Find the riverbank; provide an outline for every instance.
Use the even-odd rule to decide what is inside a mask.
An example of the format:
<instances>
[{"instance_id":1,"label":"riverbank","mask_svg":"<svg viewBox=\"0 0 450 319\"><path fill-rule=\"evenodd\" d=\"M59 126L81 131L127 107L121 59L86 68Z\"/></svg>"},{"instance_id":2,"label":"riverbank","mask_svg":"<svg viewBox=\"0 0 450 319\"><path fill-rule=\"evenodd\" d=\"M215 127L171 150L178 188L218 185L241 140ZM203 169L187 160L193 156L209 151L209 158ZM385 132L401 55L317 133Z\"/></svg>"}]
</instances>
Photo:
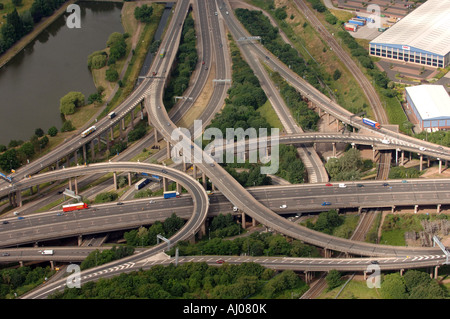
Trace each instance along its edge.
<instances>
[{"instance_id":1,"label":"riverbank","mask_svg":"<svg viewBox=\"0 0 450 319\"><path fill-rule=\"evenodd\" d=\"M71 4L75 3L79 0L69 0L64 4L49 17L42 19L39 23L35 25L32 31L23 37L10 48L0 56L0 69L6 64L20 52L30 43L43 31L59 17L66 12L67 7Z\"/></svg>"}]
</instances>

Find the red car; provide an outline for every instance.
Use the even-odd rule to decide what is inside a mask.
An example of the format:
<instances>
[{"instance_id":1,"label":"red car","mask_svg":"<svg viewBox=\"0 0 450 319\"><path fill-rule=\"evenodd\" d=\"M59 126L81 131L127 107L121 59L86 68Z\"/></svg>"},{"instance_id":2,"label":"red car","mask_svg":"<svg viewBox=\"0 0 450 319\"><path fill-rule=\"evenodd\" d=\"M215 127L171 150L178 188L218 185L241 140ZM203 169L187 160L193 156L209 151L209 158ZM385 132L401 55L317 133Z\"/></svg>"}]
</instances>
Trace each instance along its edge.
<instances>
[{"instance_id":1,"label":"red car","mask_svg":"<svg viewBox=\"0 0 450 319\"><path fill-rule=\"evenodd\" d=\"M327 183L325 186L333 186L331 183Z\"/></svg>"},{"instance_id":2,"label":"red car","mask_svg":"<svg viewBox=\"0 0 450 319\"><path fill-rule=\"evenodd\" d=\"M217 264L221 264L225 262L225 261L221 259L216 261Z\"/></svg>"},{"instance_id":3,"label":"red car","mask_svg":"<svg viewBox=\"0 0 450 319\"><path fill-rule=\"evenodd\" d=\"M205 63L205 61L203 61L202 64L203 66Z\"/></svg>"}]
</instances>

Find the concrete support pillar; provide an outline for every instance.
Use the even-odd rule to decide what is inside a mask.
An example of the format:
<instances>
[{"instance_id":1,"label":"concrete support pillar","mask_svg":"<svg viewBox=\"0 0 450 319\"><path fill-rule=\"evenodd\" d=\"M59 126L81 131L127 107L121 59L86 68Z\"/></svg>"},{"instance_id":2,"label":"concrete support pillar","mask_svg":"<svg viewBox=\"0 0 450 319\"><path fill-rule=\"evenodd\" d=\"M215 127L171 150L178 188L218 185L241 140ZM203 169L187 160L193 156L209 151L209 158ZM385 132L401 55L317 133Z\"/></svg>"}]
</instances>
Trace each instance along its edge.
<instances>
[{"instance_id":1,"label":"concrete support pillar","mask_svg":"<svg viewBox=\"0 0 450 319\"><path fill-rule=\"evenodd\" d=\"M176 182L176 190L180 195L182 191L182 188L180 183Z\"/></svg>"},{"instance_id":2,"label":"concrete support pillar","mask_svg":"<svg viewBox=\"0 0 450 319\"><path fill-rule=\"evenodd\" d=\"M256 226L257 221L256 220L255 218L252 218L252 225L253 227Z\"/></svg>"},{"instance_id":3,"label":"concrete support pillar","mask_svg":"<svg viewBox=\"0 0 450 319\"><path fill-rule=\"evenodd\" d=\"M168 187L167 178L166 177L163 177L163 191L167 191L167 185Z\"/></svg>"},{"instance_id":4,"label":"concrete support pillar","mask_svg":"<svg viewBox=\"0 0 450 319\"><path fill-rule=\"evenodd\" d=\"M123 117L121 121L121 131L125 130L125 117Z\"/></svg>"},{"instance_id":5,"label":"concrete support pillar","mask_svg":"<svg viewBox=\"0 0 450 319\"><path fill-rule=\"evenodd\" d=\"M376 152L374 147L373 146L372 144L372 161L375 161L375 152Z\"/></svg>"},{"instance_id":6,"label":"concrete support pillar","mask_svg":"<svg viewBox=\"0 0 450 319\"><path fill-rule=\"evenodd\" d=\"M336 157L336 143L334 142L332 143L333 151L333 156Z\"/></svg>"},{"instance_id":7,"label":"concrete support pillar","mask_svg":"<svg viewBox=\"0 0 450 319\"><path fill-rule=\"evenodd\" d=\"M339 121L340 120L336 119L336 132L339 132L340 124L339 126Z\"/></svg>"},{"instance_id":8,"label":"concrete support pillar","mask_svg":"<svg viewBox=\"0 0 450 319\"><path fill-rule=\"evenodd\" d=\"M423 156L424 155L420 154L420 171L424 170L423 169Z\"/></svg>"},{"instance_id":9,"label":"concrete support pillar","mask_svg":"<svg viewBox=\"0 0 450 319\"><path fill-rule=\"evenodd\" d=\"M435 266L434 271L434 279L437 279L438 277L438 268L439 270L440 266Z\"/></svg>"},{"instance_id":10,"label":"concrete support pillar","mask_svg":"<svg viewBox=\"0 0 450 319\"><path fill-rule=\"evenodd\" d=\"M244 212L241 213L242 224L242 228L245 229L246 229L246 216Z\"/></svg>"},{"instance_id":11,"label":"concrete support pillar","mask_svg":"<svg viewBox=\"0 0 450 319\"><path fill-rule=\"evenodd\" d=\"M78 189L77 176L76 178L75 176L74 181L75 194L78 195Z\"/></svg>"},{"instance_id":12,"label":"concrete support pillar","mask_svg":"<svg viewBox=\"0 0 450 319\"><path fill-rule=\"evenodd\" d=\"M52 270L54 269L54 261L50 261L50 265Z\"/></svg>"},{"instance_id":13,"label":"concrete support pillar","mask_svg":"<svg viewBox=\"0 0 450 319\"><path fill-rule=\"evenodd\" d=\"M444 169L446 170L448 167L448 160L445 160L445 165Z\"/></svg>"},{"instance_id":14,"label":"concrete support pillar","mask_svg":"<svg viewBox=\"0 0 450 319\"><path fill-rule=\"evenodd\" d=\"M437 209L436 213L439 214L441 209L441 204L437 204Z\"/></svg>"},{"instance_id":15,"label":"concrete support pillar","mask_svg":"<svg viewBox=\"0 0 450 319\"><path fill-rule=\"evenodd\" d=\"M22 267L24 266L23 261L19 261L19 266Z\"/></svg>"},{"instance_id":16,"label":"concrete support pillar","mask_svg":"<svg viewBox=\"0 0 450 319\"><path fill-rule=\"evenodd\" d=\"M186 172L187 168L186 162L184 160L182 166L183 164L183 172Z\"/></svg>"},{"instance_id":17,"label":"concrete support pillar","mask_svg":"<svg viewBox=\"0 0 450 319\"><path fill-rule=\"evenodd\" d=\"M395 206L392 206L391 211L392 214L396 213L395 212Z\"/></svg>"},{"instance_id":18,"label":"concrete support pillar","mask_svg":"<svg viewBox=\"0 0 450 319\"><path fill-rule=\"evenodd\" d=\"M114 189L116 190L118 189L117 182L117 174L115 171L113 174L114 185Z\"/></svg>"},{"instance_id":19,"label":"concrete support pillar","mask_svg":"<svg viewBox=\"0 0 450 319\"><path fill-rule=\"evenodd\" d=\"M199 235L200 240L203 236L207 235L206 234L206 220L204 223L203 222L200 228Z\"/></svg>"},{"instance_id":20,"label":"concrete support pillar","mask_svg":"<svg viewBox=\"0 0 450 319\"><path fill-rule=\"evenodd\" d=\"M91 142L91 149L92 161L96 160L95 159L95 151L94 142L94 138Z\"/></svg>"},{"instance_id":21,"label":"concrete support pillar","mask_svg":"<svg viewBox=\"0 0 450 319\"><path fill-rule=\"evenodd\" d=\"M196 179L197 179L197 166L195 165L193 165L193 178Z\"/></svg>"},{"instance_id":22,"label":"concrete support pillar","mask_svg":"<svg viewBox=\"0 0 450 319\"><path fill-rule=\"evenodd\" d=\"M169 160L171 157L170 147L170 143L171 142L167 141L166 142L167 147L166 145L167 154L166 155Z\"/></svg>"},{"instance_id":23,"label":"concrete support pillar","mask_svg":"<svg viewBox=\"0 0 450 319\"><path fill-rule=\"evenodd\" d=\"M128 172L128 184L130 187L132 183L131 178L131 174L132 173Z\"/></svg>"},{"instance_id":24,"label":"concrete support pillar","mask_svg":"<svg viewBox=\"0 0 450 319\"><path fill-rule=\"evenodd\" d=\"M358 207L358 215L360 215L362 211L362 207Z\"/></svg>"},{"instance_id":25,"label":"concrete support pillar","mask_svg":"<svg viewBox=\"0 0 450 319\"><path fill-rule=\"evenodd\" d=\"M401 153L401 159L400 166L404 166L404 150L402 150Z\"/></svg>"},{"instance_id":26,"label":"concrete support pillar","mask_svg":"<svg viewBox=\"0 0 450 319\"><path fill-rule=\"evenodd\" d=\"M134 109L132 109L130 113L131 117L131 127L134 128Z\"/></svg>"},{"instance_id":27,"label":"concrete support pillar","mask_svg":"<svg viewBox=\"0 0 450 319\"><path fill-rule=\"evenodd\" d=\"M78 246L81 246L82 244L83 239L82 235L79 235L78 238Z\"/></svg>"},{"instance_id":28,"label":"concrete support pillar","mask_svg":"<svg viewBox=\"0 0 450 319\"><path fill-rule=\"evenodd\" d=\"M18 205L20 207L22 207L22 200L21 195L21 191L20 189L16 191L17 206Z\"/></svg>"},{"instance_id":29,"label":"concrete support pillar","mask_svg":"<svg viewBox=\"0 0 450 319\"><path fill-rule=\"evenodd\" d=\"M418 211L418 206L420 205L415 205L414 208L414 213L416 214Z\"/></svg>"},{"instance_id":30,"label":"concrete support pillar","mask_svg":"<svg viewBox=\"0 0 450 319\"><path fill-rule=\"evenodd\" d=\"M442 172L442 162L443 161L439 160L439 174L443 173Z\"/></svg>"},{"instance_id":31,"label":"concrete support pillar","mask_svg":"<svg viewBox=\"0 0 450 319\"><path fill-rule=\"evenodd\" d=\"M331 114L327 113L327 122L329 126L330 124L330 115Z\"/></svg>"},{"instance_id":32,"label":"concrete support pillar","mask_svg":"<svg viewBox=\"0 0 450 319\"><path fill-rule=\"evenodd\" d=\"M69 190L73 191L72 190L72 179L70 176L68 184L69 188Z\"/></svg>"},{"instance_id":33,"label":"concrete support pillar","mask_svg":"<svg viewBox=\"0 0 450 319\"><path fill-rule=\"evenodd\" d=\"M400 275L402 278L404 271L404 269L400 269Z\"/></svg>"},{"instance_id":34,"label":"concrete support pillar","mask_svg":"<svg viewBox=\"0 0 450 319\"><path fill-rule=\"evenodd\" d=\"M206 190L207 188L207 183L206 176L204 172L202 172L202 180L203 186Z\"/></svg>"},{"instance_id":35,"label":"concrete support pillar","mask_svg":"<svg viewBox=\"0 0 450 319\"><path fill-rule=\"evenodd\" d=\"M427 166L429 169L430 165L430 158L431 157L427 156Z\"/></svg>"}]
</instances>

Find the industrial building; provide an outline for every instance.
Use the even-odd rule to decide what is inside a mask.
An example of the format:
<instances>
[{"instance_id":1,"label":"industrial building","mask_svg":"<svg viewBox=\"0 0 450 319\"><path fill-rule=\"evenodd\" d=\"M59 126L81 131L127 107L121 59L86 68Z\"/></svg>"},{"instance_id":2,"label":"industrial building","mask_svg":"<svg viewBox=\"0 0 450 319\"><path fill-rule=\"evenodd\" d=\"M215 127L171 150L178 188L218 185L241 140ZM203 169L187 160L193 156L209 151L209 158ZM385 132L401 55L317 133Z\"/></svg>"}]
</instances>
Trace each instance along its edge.
<instances>
[{"instance_id":1,"label":"industrial building","mask_svg":"<svg viewBox=\"0 0 450 319\"><path fill-rule=\"evenodd\" d=\"M417 85L419 86L406 87L405 92L407 105L413 112L418 122L421 129L431 132L439 130L446 130L450 129L450 98L444 86L440 85Z\"/></svg>"},{"instance_id":2,"label":"industrial building","mask_svg":"<svg viewBox=\"0 0 450 319\"><path fill-rule=\"evenodd\" d=\"M450 0L429 0L370 42L369 49L370 55L394 60L398 60L425 66L442 68L449 65L450 55Z\"/></svg>"}]
</instances>

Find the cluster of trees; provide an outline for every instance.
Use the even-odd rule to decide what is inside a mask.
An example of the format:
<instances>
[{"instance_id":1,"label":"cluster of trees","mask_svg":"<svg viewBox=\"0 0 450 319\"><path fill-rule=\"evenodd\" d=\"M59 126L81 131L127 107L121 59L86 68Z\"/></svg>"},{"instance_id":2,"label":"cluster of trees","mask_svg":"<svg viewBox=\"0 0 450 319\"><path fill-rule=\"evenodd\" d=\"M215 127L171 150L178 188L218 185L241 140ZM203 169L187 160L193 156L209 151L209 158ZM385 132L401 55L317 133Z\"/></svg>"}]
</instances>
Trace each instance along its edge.
<instances>
[{"instance_id":1,"label":"cluster of trees","mask_svg":"<svg viewBox=\"0 0 450 319\"><path fill-rule=\"evenodd\" d=\"M75 113L77 107L80 107L85 105L85 96L80 92L70 91L72 92L67 93L65 96L60 99L60 113L64 115L70 115Z\"/></svg>"},{"instance_id":2,"label":"cluster of trees","mask_svg":"<svg viewBox=\"0 0 450 319\"><path fill-rule=\"evenodd\" d=\"M447 297L445 290L434 280L426 273L416 270L407 270L403 276L398 273L394 273L385 275L381 283L381 288L380 292L383 299L443 299Z\"/></svg>"},{"instance_id":3,"label":"cluster of trees","mask_svg":"<svg viewBox=\"0 0 450 319\"><path fill-rule=\"evenodd\" d=\"M290 109L300 127L305 130L310 130L317 131L317 124L320 118L318 114L308 107L307 103L299 92L285 81L278 73L274 73L272 77L279 88L282 96L286 104Z\"/></svg>"},{"instance_id":4,"label":"cluster of trees","mask_svg":"<svg viewBox=\"0 0 450 319\"><path fill-rule=\"evenodd\" d=\"M33 30L35 24L39 22L44 17L48 17L66 1L64 0L35 0L29 10L26 10L19 15L16 8L11 12L6 15L6 23L1 27L0 31L1 35L0 40L0 54L4 53L7 50L16 42L29 32ZM12 0L15 7L22 5L21 0Z\"/></svg>"},{"instance_id":5,"label":"cluster of trees","mask_svg":"<svg viewBox=\"0 0 450 319\"><path fill-rule=\"evenodd\" d=\"M132 142L138 140L144 136L147 132L147 128L146 121L142 121L144 122L139 122L128 134L128 142Z\"/></svg>"},{"instance_id":6,"label":"cluster of trees","mask_svg":"<svg viewBox=\"0 0 450 319\"><path fill-rule=\"evenodd\" d=\"M114 201L118 198L118 194L114 192L105 192L97 194L94 200L95 203L105 203Z\"/></svg>"},{"instance_id":7,"label":"cluster of trees","mask_svg":"<svg viewBox=\"0 0 450 319\"><path fill-rule=\"evenodd\" d=\"M290 240L280 235L275 235L271 233L262 233L256 232L246 237L238 237L232 240L223 239L218 237L209 239L209 235L205 240L202 240L195 244L191 244L188 242L182 242L178 243L179 255L191 256L192 255L237 255L262 256L276 256L299 257L320 257L320 253L315 247L307 245L297 240ZM168 253L174 256L176 248L174 246Z\"/></svg>"},{"instance_id":8,"label":"cluster of trees","mask_svg":"<svg viewBox=\"0 0 450 319\"><path fill-rule=\"evenodd\" d=\"M157 245L157 235L159 234L165 238L169 238L184 226L185 221L174 213L163 222L158 221L156 222L148 228L144 227L140 227L139 229L132 230L123 234L128 246L129 245L134 247L138 246L142 246Z\"/></svg>"},{"instance_id":9,"label":"cluster of trees","mask_svg":"<svg viewBox=\"0 0 450 319\"><path fill-rule=\"evenodd\" d=\"M240 164L234 165L225 165L224 167L230 175L242 185L242 186L247 187L270 185L271 183L271 178L266 175L261 174L260 169L262 165L255 163L251 164L244 165L249 168L238 173L234 167Z\"/></svg>"},{"instance_id":10,"label":"cluster of trees","mask_svg":"<svg viewBox=\"0 0 450 319\"><path fill-rule=\"evenodd\" d=\"M323 91L317 76L321 72L312 68L316 63L310 63L306 64L304 59L300 56L297 51L288 44L284 42L279 34L278 28L272 26L268 17L267 17L260 11L238 8L235 12L237 17L251 35L257 36L261 36L262 40L261 40L265 47L276 56L285 64L289 66L296 73L307 80L308 82L319 90Z\"/></svg>"},{"instance_id":11,"label":"cluster of trees","mask_svg":"<svg viewBox=\"0 0 450 319\"><path fill-rule=\"evenodd\" d=\"M194 21L191 14L189 14L184 23L179 47L176 59L177 65L171 74L172 79L169 83L164 93L164 104L168 111L175 103L173 97L176 96L182 96L183 92L188 88L191 75L197 63L198 57L196 47L196 37L194 25Z\"/></svg>"},{"instance_id":12,"label":"cluster of trees","mask_svg":"<svg viewBox=\"0 0 450 319\"><path fill-rule=\"evenodd\" d=\"M205 263L185 263L177 266L172 264L168 266L157 265L146 271L141 270L107 279L87 283L79 289L66 289L51 296L52 299L75 299L86 298L119 299L141 298L148 299L171 299L175 298L192 299L241 299L256 294L265 298L275 298L287 290L295 290L301 293L307 290L307 285L292 271L283 271L277 275L274 270L265 268L255 263L244 263L240 265L223 264L221 267L209 266Z\"/></svg>"},{"instance_id":13,"label":"cluster of trees","mask_svg":"<svg viewBox=\"0 0 450 319\"><path fill-rule=\"evenodd\" d=\"M438 131L429 133L424 131L421 132L415 135L415 137L422 140L426 140L430 142L448 147L450 147L450 131Z\"/></svg>"},{"instance_id":14,"label":"cluster of trees","mask_svg":"<svg viewBox=\"0 0 450 319\"><path fill-rule=\"evenodd\" d=\"M325 165L326 169L332 180L336 181L351 180L357 180L361 178L363 172L373 168L373 163L369 160L363 160L359 150L351 148L344 153L344 155L338 158L330 158Z\"/></svg>"},{"instance_id":15,"label":"cluster of trees","mask_svg":"<svg viewBox=\"0 0 450 319\"><path fill-rule=\"evenodd\" d=\"M50 267L43 268L41 267L34 267L24 266L26 267L12 268L4 269L0 270L0 299L14 298L13 294L18 292L19 287L21 291L29 290L41 284L44 280L52 275L54 271L50 269ZM22 289L25 285L29 289Z\"/></svg>"},{"instance_id":16,"label":"cluster of trees","mask_svg":"<svg viewBox=\"0 0 450 319\"><path fill-rule=\"evenodd\" d=\"M3 171L8 172L19 167L30 159L37 153L39 154L49 143L49 139L41 128L35 129L35 134L31 137L29 141L25 142L21 140L11 140L7 147L4 145L0 145L0 167ZM54 132L54 128L49 129L49 134Z\"/></svg>"},{"instance_id":17,"label":"cluster of trees","mask_svg":"<svg viewBox=\"0 0 450 319\"><path fill-rule=\"evenodd\" d=\"M134 252L134 248L129 246L121 246L117 247L115 246L110 249L103 250L102 252L96 250L90 253L83 261L80 266L81 270L83 270L101 265L119 259L132 255Z\"/></svg>"},{"instance_id":18,"label":"cluster of trees","mask_svg":"<svg viewBox=\"0 0 450 319\"><path fill-rule=\"evenodd\" d=\"M304 183L307 177L307 173L306 169L297 152L297 150L294 146L281 144L279 147L279 167L278 171L276 175L288 181L293 184Z\"/></svg>"},{"instance_id":19,"label":"cluster of trees","mask_svg":"<svg viewBox=\"0 0 450 319\"><path fill-rule=\"evenodd\" d=\"M151 21L151 17L153 13L153 7L146 4L145 4L140 7L136 7L134 13L135 19L139 21L144 23L148 23Z\"/></svg>"},{"instance_id":20,"label":"cluster of trees","mask_svg":"<svg viewBox=\"0 0 450 319\"><path fill-rule=\"evenodd\" d=\"M317 221L313 224L309 219L306 223L306 226L311 229L331 235L336 228L340 226L344 223L344 217L339 215L336 210L331 210L329 211L320 213Z\"/></svg>"}]
</instances>

